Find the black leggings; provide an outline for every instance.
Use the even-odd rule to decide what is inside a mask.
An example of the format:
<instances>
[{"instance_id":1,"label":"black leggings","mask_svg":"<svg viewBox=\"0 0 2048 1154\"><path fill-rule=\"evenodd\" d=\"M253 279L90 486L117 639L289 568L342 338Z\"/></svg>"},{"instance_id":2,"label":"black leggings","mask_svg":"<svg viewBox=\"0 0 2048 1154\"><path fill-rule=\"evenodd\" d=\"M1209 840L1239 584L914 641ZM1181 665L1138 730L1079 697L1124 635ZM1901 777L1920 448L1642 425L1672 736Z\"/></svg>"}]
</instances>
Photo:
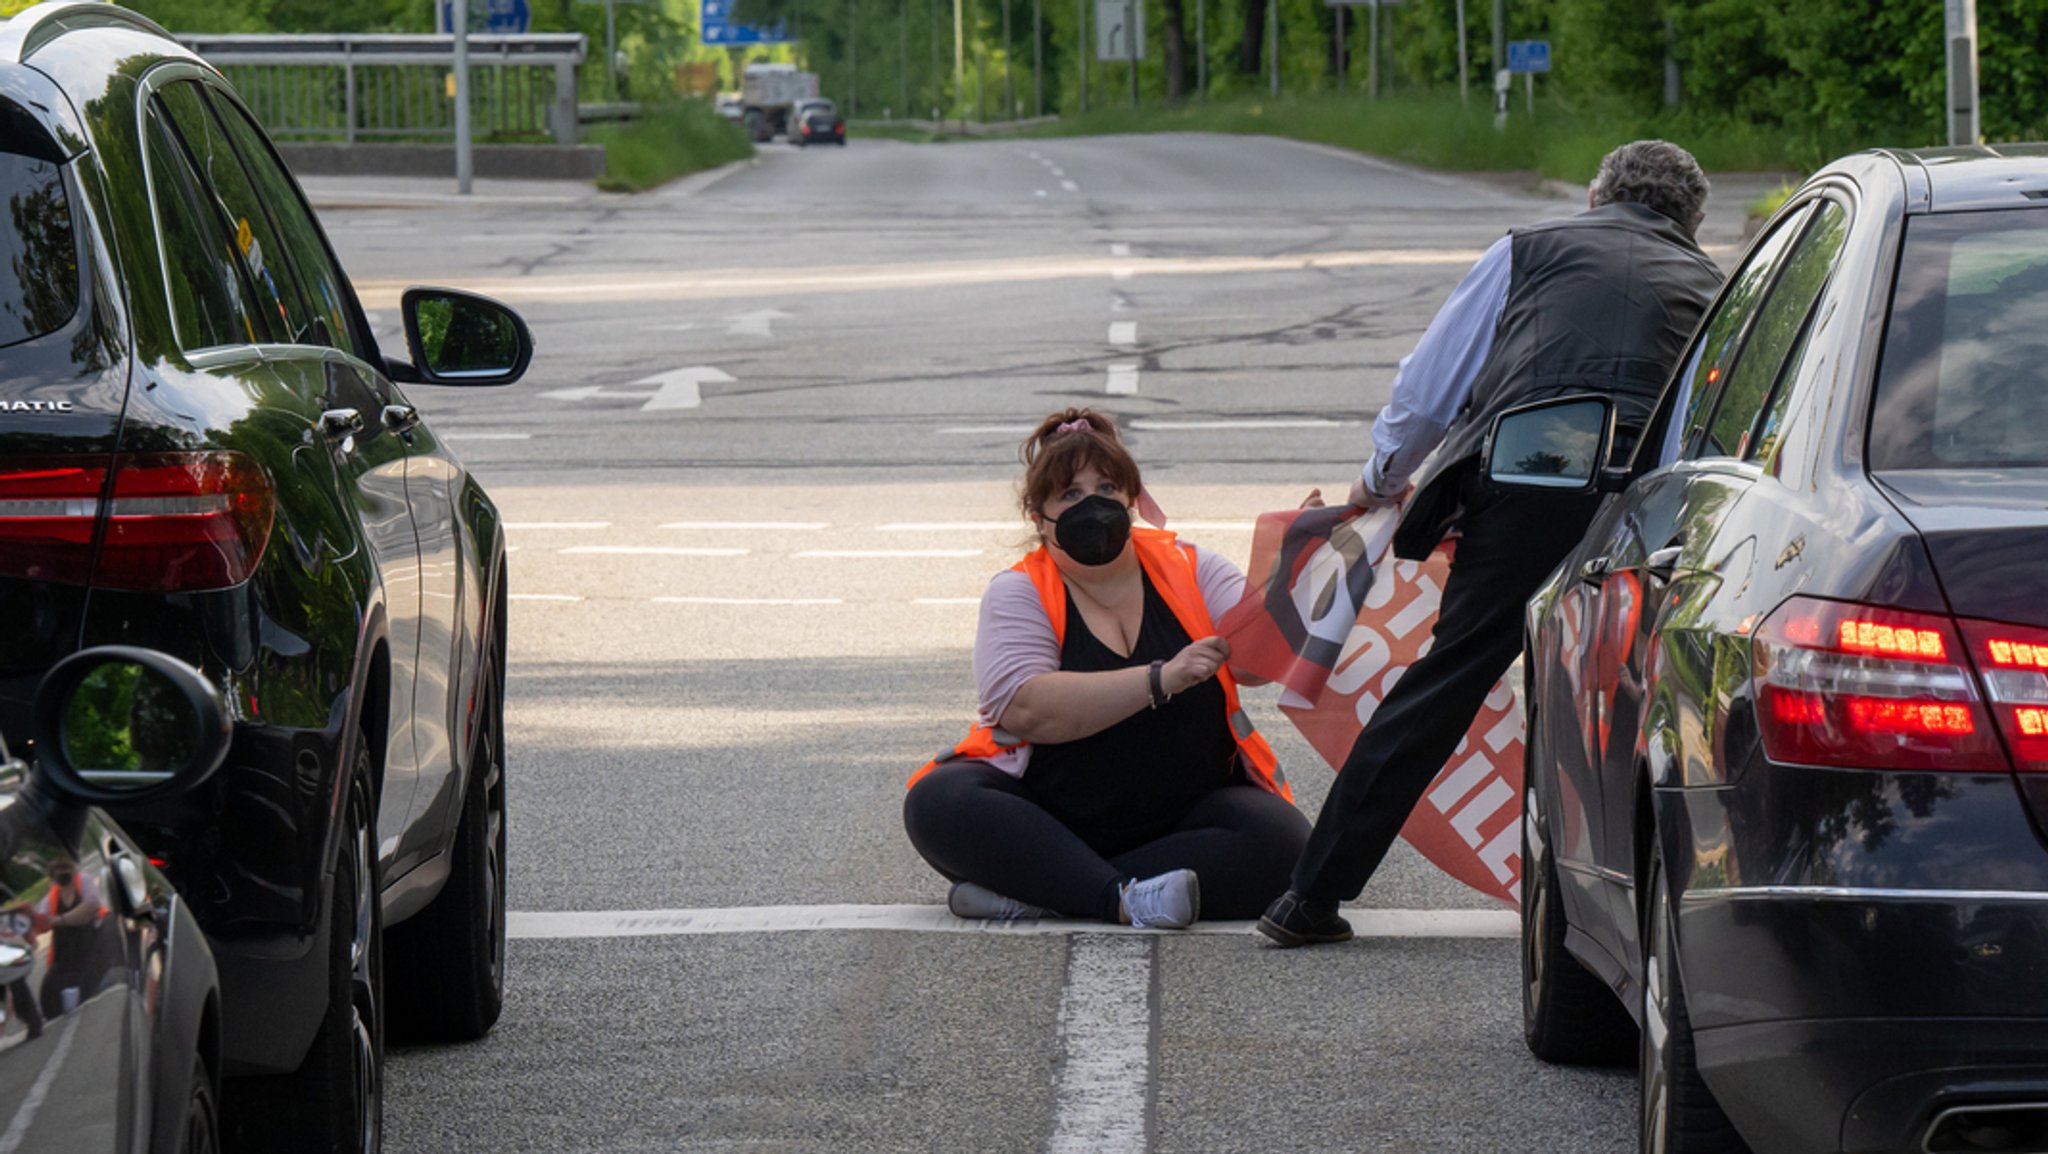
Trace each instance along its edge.
<instances>
[{"instance_id":1,"label":"black leggings","mask_svg":"<svg viewBox=\"0 0 2048 1154\"><path fill-rule=\"evenodd\" d=\"M1118 883L1183 868L1194 868L1200 880L1202 915L1223 920L1255 918L1287 888L1291 868L1306 842L1310 823L1289 801L1250 785L1230 785L1204 796L1170 831L1153 841L1107 856L1037 803L1026 783L982 761L966 761L940 766L907 792L904 813L907 835L923 858L950 881L969 881L1025 903L1072 916L1119 920Z\"/></svg>"}]
</instances>

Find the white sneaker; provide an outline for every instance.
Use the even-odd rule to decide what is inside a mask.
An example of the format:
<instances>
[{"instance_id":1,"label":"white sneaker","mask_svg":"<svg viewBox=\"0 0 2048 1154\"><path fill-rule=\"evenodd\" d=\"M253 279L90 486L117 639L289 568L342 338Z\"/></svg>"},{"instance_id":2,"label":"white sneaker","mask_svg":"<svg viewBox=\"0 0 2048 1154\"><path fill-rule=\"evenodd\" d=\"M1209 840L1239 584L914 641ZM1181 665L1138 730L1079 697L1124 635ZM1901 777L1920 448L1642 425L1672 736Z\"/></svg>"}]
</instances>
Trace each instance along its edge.
<instances>
[{"instance_id":1,"label":"white sneaker","mask_svg":"<svg viewBox=\"0 0 2048 1154\"><path fill-rule=\"evenodd\" d=\"M1186 929L1198 919L1200 907L1198 875L1192 869L1178 869L1147 879L1134 879L1119 888L1125 912L1133 927Z\"/></svg>"},{"instance_id":2,"label":"white sneaker","mask_svg":"<svg viewBox=\"0 0 2048 1154\"><path fill-rule=\"evenodd\" d=\"M1048 916L1048 911L996 893L975 883L959 882L953 884L949 893L948 908L954 916L964 919L1007 920L1032 919Z\"/></svg>"}]
</instances>

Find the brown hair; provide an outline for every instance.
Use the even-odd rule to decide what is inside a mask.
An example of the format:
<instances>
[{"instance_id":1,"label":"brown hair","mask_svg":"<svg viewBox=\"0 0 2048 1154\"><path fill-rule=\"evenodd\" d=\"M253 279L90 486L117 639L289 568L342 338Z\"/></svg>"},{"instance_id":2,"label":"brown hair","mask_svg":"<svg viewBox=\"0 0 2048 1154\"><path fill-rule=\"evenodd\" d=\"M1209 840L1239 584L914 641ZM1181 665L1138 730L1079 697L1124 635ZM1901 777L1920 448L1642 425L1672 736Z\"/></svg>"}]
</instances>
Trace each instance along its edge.
<instances>
[{"instance_id":1,"label":"brown hair","mask_svg":"<svg viewBox=\"0 0 2048 1154\"><path fill-rule=\"evenodd\" d=\"M1061 492L1083 468L1092 467L1133 499L1143 486L1138 466L1122 442L1113 416L1091 408L1071 408L1048 415L1022 443L1019 455L1026 468L1020 491L1020 506L1026 517L1041 512L1044 504ZM1061 431L1064 426L1082 425Z\"/></svg>"}]
</instances>

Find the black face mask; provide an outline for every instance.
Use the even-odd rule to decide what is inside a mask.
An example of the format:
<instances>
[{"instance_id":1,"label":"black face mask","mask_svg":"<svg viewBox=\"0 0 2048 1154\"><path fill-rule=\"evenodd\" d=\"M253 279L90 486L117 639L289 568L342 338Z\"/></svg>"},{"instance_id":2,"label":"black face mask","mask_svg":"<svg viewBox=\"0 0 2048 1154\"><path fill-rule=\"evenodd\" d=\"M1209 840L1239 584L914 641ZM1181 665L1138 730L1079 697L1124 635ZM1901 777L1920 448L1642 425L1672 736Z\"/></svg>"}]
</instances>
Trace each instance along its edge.
<instances>
[{"instance_id":1,"label":"black face mask","mask_svg":"<svg viewBox=\"0 0 2048 1154\"><path fill-rule=\"evenodd\" d=\"M1107 565L1121 554L1129 540L1132 524L1130 509L1122 502L1100 495L1092 495L1071 506L1058 519L1048 519L1055 527L1054 539L1060 548L1078 563L1089 566Z\"/></svg>"}]
</instances>

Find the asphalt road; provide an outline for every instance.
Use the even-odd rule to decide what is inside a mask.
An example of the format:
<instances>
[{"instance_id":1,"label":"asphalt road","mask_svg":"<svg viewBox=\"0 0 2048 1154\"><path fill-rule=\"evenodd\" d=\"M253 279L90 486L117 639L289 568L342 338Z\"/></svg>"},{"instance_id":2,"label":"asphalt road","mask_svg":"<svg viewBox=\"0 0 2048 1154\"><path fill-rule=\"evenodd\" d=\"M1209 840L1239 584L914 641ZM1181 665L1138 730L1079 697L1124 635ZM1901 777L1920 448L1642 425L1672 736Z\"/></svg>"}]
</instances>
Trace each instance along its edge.
<instances>
[{"instance_id":1,"label":"asphalt road","mask_svg":"<svg viewBox=\"0 0 2048 1154\"><path fill-rule=\"evenodd\" d=\"M309 181L324 218L388 340L406 283L471 285L518 303L540 346L528 378L506 389L413 388L412 398L487 485L513 529L509 730L513 941L504 1021L483 1043L390 1054L390 1151L1619 1151L1633 1149L1634 1073L1548 1068L1521 1047L1517 958L1504 913L1400 848L1360 901L1362 926L1392 932L1403 910L1452 911L1421 932L1293 953L1262 948L1248 932L1112 935L1081 924L1028 933L944 933L944 884L912 852L899 827L903 779L970 720L973 599L1024 539L1014 500L1017 440L1049 409L1104 404L1126 420L1149 483L1178 528L1244 562L1254 515L1349 483L1398 363L1465 267L1508 226L1576 206L1277 140L1179 136L765 151L757 164L632 199L571 186L488 186L459 203L441 182ZM1330 776L1263 691L1247 697L1313 814ZM1724 194L1704 238L1725 260L1741 210Z\"/></svg>"}]
</instances>

